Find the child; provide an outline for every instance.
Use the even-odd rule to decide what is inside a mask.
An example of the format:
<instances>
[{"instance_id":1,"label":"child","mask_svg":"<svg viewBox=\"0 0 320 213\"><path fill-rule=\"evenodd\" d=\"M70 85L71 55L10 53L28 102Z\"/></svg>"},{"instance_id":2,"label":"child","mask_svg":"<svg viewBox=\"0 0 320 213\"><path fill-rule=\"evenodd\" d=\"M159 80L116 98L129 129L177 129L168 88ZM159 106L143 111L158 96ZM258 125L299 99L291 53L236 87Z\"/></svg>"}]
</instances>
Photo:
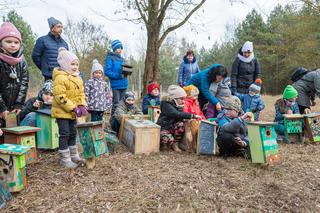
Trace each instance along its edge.
<instances>
[{"instance_id":1,"label":"child","mask_svg":"<svg viewBox=\"0 0 320 213\"><path fill-rule=\"evenodd\" d=\"M125 62L124 58L121 55L123 50L123 46L121 42L118 40L113 40L111 44L112 46L112 51L114 51L107 54L105 65L105 75L109 78L111 85L113 97L112 101L112 105L111 118L115 110L118 103L123 97L127 90L128 86L128 80L127 76L123 75L122 72L122 66Z\"/></svg>"},{"instance_id":2,"label":"child","mask_svg":"<svg viewBox=\"0 0 320 213\"><path fill-rule=\"evenodd\" d=\"M224 112L220 113L218 116L217 122L219 127L217 141L219 147L219 151L221 155L225 157L232 156L244 155L246 158L248 155L248 145L249 141L247 137L247 128L245 122L246 119L252 119L254 115L250 112L246 113L241 116L241 101L236 96L232 96L226 103L225 107Z\"/></svg>"},{"instance_id":3,"label":"child","mask_svg":"<svg viewBox=\"0 0 320 213\"><path fill-rule=\"evenodd\" d=\"M49 80L44 83L43 87L39 92L37 97L34 97L28 100L23 107L20 114L19 114L21 122L20 123L21 126L36 126L36 113L35 111L39 109L51 109L53 99L52 88L52 80Z\"/></svg>"},{"instance_id":4,"label":"child","mask_svg":"<svg viewBox=\"0 0 320 213\"><path fill-rule=\"evenodd\" d=\"M161 130L160 135L162 149L168 148L168 144L175 152L181 152L180 148L178 143L181 142L184 135L184 126L183 119L196 119L200 120L201 116L190 113L183 112L184 102L185 97L187 96L184 90L180 86L174 85L170 85L168 89L168 96L163 97L161 101L160 107L161 111L157 124L161 126Z\"/></svg>"},{"instance_id":5,"label":"child","mask_svg":"<svg viewBox=\"0 0 320 213\"><path fill-rule=\"evenodd\" d=\"M88 109L91 114L91 121L99 121L103 120L103 116L104 112L105 111L109 109L111 105L111 101L110 90L107 84L104 79L103 71L103 67L102 66L98 61L99 60L95 59L94 58L91 73L91 77L85 84L85 93L87 98L88 104Z\"/></svg>"},{"instance_id":6,"label":"child","mask_svg":"<svg viewBox=\"0 0 320 213\"><path fill-rule=\"evenodd\" d=\"M187 96L184 101L183 113L184 112L186 112L201 116L201 119L205 120L206 119L202 111L201 112L200 106L198 100L199 91L198 88L192 85L190 85L183 88L185 91Z\"/></svg>"},{"instance_id":7,"label":"child","mask_svg":"<svg viewBox=\"0 0 320 213\"><path fill-rule=\"evenodd\" d=\"M87 115L86 105L83 82L79 76L79 60L76 55L66 50L65 48L61 47L57 58L60 68L55 68L53 72L53 95L54 97L52 107L52 117L56 118L59 130L59 142L60 164L67 168L75 168L79 162L84 162L79 156L76 144L76 139L77 131L75 126L76 124L76 117L81 117Z\"/></svg>"},{"instance_id":8,"label":"child","mask_svg":"<svg viewBox=\"0 0 320 213\"><path fill-rule=\"evenodd\" d=\"M275 104L275 109L276 113L274 121L278 123L275 127L276 132L281 136L283 136L285 131L284 124L284 119L283 115L286 114L300 114L298 105L296 101L298 94L297 90L292 86L288 85L285 89L283 93L283 98L277 100Z\"/></svg>"},{"instance_id":9,"label":"child","mask_svg":"<svg viewBox=\"0 0 320 213\"><path fill-rule=\"evenodd\" d=\"M160 85L155 82L150 82L147 86L148 94L145 96L144 96L142 104L142 110L144 114L148 114L148 107L151 106L160 106Z\"/></svg>"},{"instance_id":10,"label":"child","mask_svg":"<svg viewBox=\"0 0 320 213\"><path fill-rule=\"evenodd\" d=\"M119 130L121 122L123 115L128 115L143 114L139 108L135 105L135 96L133 92L126 92L123 98L118 104L116 107L116 109L111 119L111 127L115 132L119 132Z\"/></svg>"},{"instance_id":11,"label":"child","mask_svg":"<svg viewBox=\"0 0 320 213\"><path fill-rule=\"evenodd\" d=\"M242 110L245 112L253 112L255 116L255 121L259 121L260 119L260 112L265 108L265 104L260 95L261 87L261 85L259 84L254 83L250 85L249 90L249 94L234 93L241 101L242 105Z\"/></svg>"},{"instance_id":12,"label":"child","mask_svg":"<svg viewBox=\"0 0 320 213\"><path fill-rule=\"evenodd\" d=\"M0 86L0 127L4 127L7 116L10 111L14 112L18 116L25 101L27 93L29 77L28 72L28 66L26 61L23 55L23 51L21 35L15 26L11 23L5 21L0 28L0 77L1 81Z\"/></svg>"}]
</instances>

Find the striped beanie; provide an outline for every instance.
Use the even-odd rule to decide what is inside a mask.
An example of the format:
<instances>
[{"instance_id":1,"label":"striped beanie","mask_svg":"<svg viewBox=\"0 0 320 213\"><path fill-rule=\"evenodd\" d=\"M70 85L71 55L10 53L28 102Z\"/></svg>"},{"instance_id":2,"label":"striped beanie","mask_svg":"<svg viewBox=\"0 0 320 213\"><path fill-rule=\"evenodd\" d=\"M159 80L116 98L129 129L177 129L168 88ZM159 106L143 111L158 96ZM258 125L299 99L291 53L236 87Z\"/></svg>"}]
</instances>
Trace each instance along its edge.
<instances>
[{"instance_id":1,"label":"striped beanie","mask_svg":"<svg viewBox=\"0 0 320 213\"><path fill-rule=\"evenodd\" d=\"M117 40L113 40L111 44L113 52L114 52L118 49L123 49L123 45L122 45L121 41Z\"/></svg>"}]
</instances>

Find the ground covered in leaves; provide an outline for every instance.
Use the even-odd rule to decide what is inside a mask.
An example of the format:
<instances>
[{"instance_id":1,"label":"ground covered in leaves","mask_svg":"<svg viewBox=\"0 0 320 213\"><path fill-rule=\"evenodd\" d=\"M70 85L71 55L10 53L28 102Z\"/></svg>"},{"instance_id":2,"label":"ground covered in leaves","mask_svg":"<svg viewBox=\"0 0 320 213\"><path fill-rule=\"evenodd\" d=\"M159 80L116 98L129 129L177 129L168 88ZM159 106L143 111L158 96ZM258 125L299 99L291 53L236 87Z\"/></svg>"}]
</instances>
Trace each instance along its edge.
<instances>
[{"instance_id":1,"label":"ground covered in leaves","mask_svg":"<svg viewBox=\"0 0 320 213\"><path fill-rule=\"evenodd\" d=\"M87 170L84 166L73 170L62 169L58 164L58 156L57 152L40 153L40 159L38 163L28 167L28 173L29 187L20 193L14 195L14 198L3 212L158 212L320 212L320 144L279 144L281 162L273 166L264 166L254 165L242 158L230 158L226 160L216 157L204 156L198 157L186 153L178 154L171 152L164 152L148 156L135 156L128 152L122 144L113 155L100 157L94 170ZM262 114L265 120L270 120L270 116L273 116L272 106L270 100L267 113Z\"/></svg>"}]
</instances>

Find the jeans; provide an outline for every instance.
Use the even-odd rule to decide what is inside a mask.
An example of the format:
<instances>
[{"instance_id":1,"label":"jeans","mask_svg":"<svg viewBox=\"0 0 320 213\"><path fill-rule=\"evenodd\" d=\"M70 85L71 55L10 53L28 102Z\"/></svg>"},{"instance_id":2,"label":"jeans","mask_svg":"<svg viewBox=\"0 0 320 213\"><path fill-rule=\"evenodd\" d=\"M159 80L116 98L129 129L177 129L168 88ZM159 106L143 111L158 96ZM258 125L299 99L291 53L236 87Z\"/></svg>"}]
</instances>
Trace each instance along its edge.
<instances>
[{"instance_id":1,"label":"jeans","mask_svg":"<svg viewBox=\"0 0 320 213\"><path fill-rule=\"evenodd\" d=\"M104 111L90 111L91 116L91 120L92 122L95 121L102 121L103 119L103 117Z\"/></svg>"},{"instance_id":2,"label":"jeans","mask_svg":"<svg viewBox=\"0 0 320 213\"><path fill-rule=\"evenodd\" d=\"M116 118L112 118L111 121L111 129L116 132L119 133L120 128L120 124L117 120Z\"/></svg>"},{"instance_id":3,"label":"jeans","mask_svg":"<svg viewBox=\"0 0 320 213\"><path fill-rule=\"evenodd\" d=\"M76 144L76 140L77 132L75 125L76 125L76 120L66 119L64 119L56 118L59 130L59 150L63 150L68 149L69 146L73 146Z\"/></svg>"},{"instance_id":4,"label":"jeans","mask_svg":"<svg viewBox=\"0 0 320 213\"><path fill-rule=\"evenodd\" d=\"M35 128L36 124L36 112L31 112L27 114L20 123L20 126L34 126Z\"/></svg>"},{"instance_id":5,"label":"jeans","mask_svg":"<svg viewBox=\"0 0 320 213\"><path fill-rule=\"evenodd\" d=\"M112 90L113 95L112 102L112 106L111 117L114 113L116 108L116 106L119 102L124 96L127 90L128 89L119 89L117 90Z\"/></svg>"}]
</instances>

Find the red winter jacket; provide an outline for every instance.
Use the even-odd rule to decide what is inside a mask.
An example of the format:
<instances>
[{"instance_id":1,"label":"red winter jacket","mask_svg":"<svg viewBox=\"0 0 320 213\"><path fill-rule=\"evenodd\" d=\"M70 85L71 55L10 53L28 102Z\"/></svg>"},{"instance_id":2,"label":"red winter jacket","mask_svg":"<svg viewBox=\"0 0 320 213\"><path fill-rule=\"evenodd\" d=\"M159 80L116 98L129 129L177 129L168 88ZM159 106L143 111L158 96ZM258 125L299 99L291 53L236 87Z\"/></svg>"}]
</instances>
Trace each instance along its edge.
<instances>
[{"instance_id":1,"label":"red winter jacket","mask_svg":"<svg viewBox=\"0 0 320 213\"><path fill-rule=\"evenodd\" d=\"M206 119L203 113L200 108L198 100L193 99L188 97L186 97L184 101L184 105L183 112L186 112L191 113L195 115L200 115L204 120Z\"/></svg>"}]
</instances>

